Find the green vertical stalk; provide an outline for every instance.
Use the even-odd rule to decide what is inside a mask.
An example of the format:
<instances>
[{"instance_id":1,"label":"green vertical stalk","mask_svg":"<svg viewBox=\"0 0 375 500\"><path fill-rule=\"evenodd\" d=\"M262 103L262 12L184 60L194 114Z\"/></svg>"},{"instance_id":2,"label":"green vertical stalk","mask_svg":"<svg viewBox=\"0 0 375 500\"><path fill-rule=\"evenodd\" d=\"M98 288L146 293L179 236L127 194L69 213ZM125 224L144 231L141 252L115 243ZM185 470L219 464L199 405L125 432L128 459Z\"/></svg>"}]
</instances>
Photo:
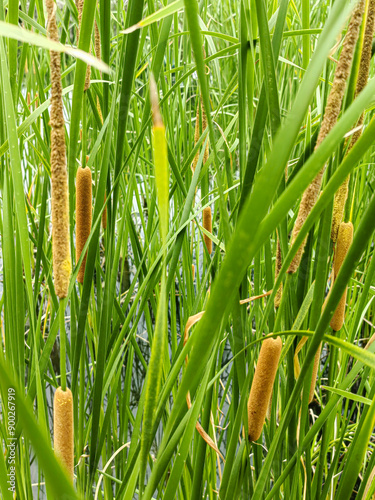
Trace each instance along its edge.
<instances>
[{"instance_id":1,"label":"green vertical stalk","mask_svg":"<svg viewBox=\"0 0 375 500\"><path fill-rule=\"evenodd\" d=\"M110 59L110 46L111 26L110 22L111 10L111 3L106 0L99 0L100 8L100 21L99 28L101 40L101 57L104 62L109 65ZM109 109L109 84L103 82L103 118L105 119L108 113ZM105 75L103 74L102 78L109 81L109 75Z\"/></svg>"},{"instance_id":2,"label":"green vertical stalk","mask_svg":"<svg viewBox=\"0 0 375 500\"><path fill-rule=\"evenodd\" d=\"M17 82L17 51L18 41L13 39L8 39L8 51L9 73L10 84L13 98L14 99L16 98ZM8 0L8 22L15 25L18 25L19 8L19 4L18 0ZM14 101L14 105L16 104Z\"/></svg>"},{"instance_id":3,"label":"green vertical stalk","mask_svg":"<svg viewBox=\"0 0 375 500\"><path fill-rule=\"evenodd\" d=\"M246 103L246 88L247 66L248 36L246 26L245 10L244 8L243 1L241 0L239 5L240 15L239 14L240 49L238 55L239 62L238 79L238 99L239 121L239 158L240 178L241 184L245 172L246 154L246 137L247 133L246 122L246 112L247 108Z\"/></svg>"},{"instance_id":4,"label":"green vertical stalk","mask_svg":"<svg viewBox=\"0 0 375 500\"><path fill-rule=\"evenodd\" d=\"M302 50L303 60L302 64L304 69L307 69L310 59L310 35L303 35L302 44ZM302 27L305 31L310 28L310 0L302 0Z\"/></svg>"},{"instance_id":5,"label":"green vertical stalk","mask_svg":"<svg viewBox=\"0 0 375 500\"><path fill-rule=\"evenodd\" d=\"M133 84L137 57L140 33L137 30L125 36L123 43L125 47L123 61L123 69L120 100L118 119L118 125L116 143L116 153L114 171L114 182L116 180L121 168L126 136L125 135L128 116L130 104L131 92ZM131 2L126 20L128 27L140 21L143 12L144 0L139 0ZM112 207L113 211L112 218L110 222L113 227L115 222L117 209L119 183L114 187L113 194L113 200Z\"/></svg>"}]
</instances>

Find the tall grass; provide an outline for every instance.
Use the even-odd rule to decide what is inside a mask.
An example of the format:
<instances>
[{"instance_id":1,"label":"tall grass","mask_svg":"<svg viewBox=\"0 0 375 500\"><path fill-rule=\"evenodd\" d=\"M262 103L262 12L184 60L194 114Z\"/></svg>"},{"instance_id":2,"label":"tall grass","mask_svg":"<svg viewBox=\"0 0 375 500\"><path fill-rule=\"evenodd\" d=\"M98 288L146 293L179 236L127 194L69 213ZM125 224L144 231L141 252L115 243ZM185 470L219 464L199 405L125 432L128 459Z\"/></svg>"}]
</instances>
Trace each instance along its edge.
<instances>
[{"instance_id":1,"label":"tall grass","mask_svg":"<svg viewBox=\"0 0 375 500\"><path fill-rule=\"evenodd\" d=\"M374 67L370 52L374 27L373 0L216 2L135 0L123 1L46 2L56 15L55 43L48 38L47 13L43 0L0 1L0 327L0 428L4 453L0 454L0 498L14 498L9 477L13 476L16 498L126 498L371 499L375 493L374 417L375 413L374 272L375 187L374 162ZM65 199L54 191L56 127L59 141L66 142ZM343 200L338 226L353 228L353 239L343 253L331 235L335 196ZM267 398L261 401L260 354L268 345L282 344L280 357L268 369ZM56 285L55 238L67 249L73 268L61 292ZM303 193L319 178L314 201L301 219ZM55 206L63 206L67 232L56 235ZM341 77L334 119L327 116ZM70 405L58 407L53 395L68 397ZM261 406L261 421L254 421L255 406ZM62 85L58 124L55 112ZM62 77L51 74L59 64ZM287 272L299 256L293 273Z\"/></svg>"}]
</instances>

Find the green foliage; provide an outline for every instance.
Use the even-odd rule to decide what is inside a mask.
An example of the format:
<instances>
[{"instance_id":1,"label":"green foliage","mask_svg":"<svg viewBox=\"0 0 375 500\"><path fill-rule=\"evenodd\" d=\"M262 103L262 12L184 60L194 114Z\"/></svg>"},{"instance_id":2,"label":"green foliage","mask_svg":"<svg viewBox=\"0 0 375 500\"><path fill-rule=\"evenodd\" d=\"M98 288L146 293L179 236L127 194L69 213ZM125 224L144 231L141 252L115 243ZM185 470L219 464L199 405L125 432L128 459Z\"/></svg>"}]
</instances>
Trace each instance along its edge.
<instances>
[{"instance_id":1,"label":"green foliage","mask_svg":"<svg viewBox=\"0 0 375 500\"><path fill-rule=\"evenodd\" d=\"M10 472L12 413L8 389L15 389L15 485L17 498L129 498L245 498L368 499L373 494L375 397L374 282L375 177L374 172L374 68L366 88L353 100L358 64L354 64L340 119L316 151L314 146L350 16L357 2L345 0L315 2L300 0L294 2L177 0L84 1L79 40L76 2L57 3L56 13L61 45L48 40L42 0L0 2L0 408L0 431L4 452L0 458L0 497L13 498L6 478ZM70 202L70 234L73 270L67 299L59 304L53 285L50 204L50 49L61 51L62 79ZM258 443L247 442L247 402L261 343L265 335L282 336L283 347L269 412ZM65 381L65 363L58 359L66 350L66 380L74 395L74 486L53 454L53 391ZM84 250L87 254L84 284L75 281L83 257L75 257L75 177L78 165L87 165L93 173L93 226ZM331 274L334 252L330 231L334 194L350 173L345 219L354 224L354 241L334 283ZM293 246L289 241L303 192L325 166L322 191ZM328 325L345 287L348 291L344 328L335 334ZM214 251L209 255L203 239L202 210L209 205L212 210ZM155 79L162 121L153 125L150 96L151 74ZM362 112L366 112L362 136L347 154L347 142ZM286 274L292 258L307 236L305 252L297 275ZM314 356L322 342L313 404L308 404ZM283 266L275 280L276 241L280 241ZM296 346L303 336L308 340L298 352L299 377L294 374ZM100 35L101 62L95 57L95 24ZM274 297L283 284L281 307L274 309ZM85 91L87 63L91 64L91 87ZM207 126L202 112L196 113L200 101L207 116ZM106 208L107 227L100 225ZM66 330L66 347L60 340Z\"/></svg>"}]
</instances>

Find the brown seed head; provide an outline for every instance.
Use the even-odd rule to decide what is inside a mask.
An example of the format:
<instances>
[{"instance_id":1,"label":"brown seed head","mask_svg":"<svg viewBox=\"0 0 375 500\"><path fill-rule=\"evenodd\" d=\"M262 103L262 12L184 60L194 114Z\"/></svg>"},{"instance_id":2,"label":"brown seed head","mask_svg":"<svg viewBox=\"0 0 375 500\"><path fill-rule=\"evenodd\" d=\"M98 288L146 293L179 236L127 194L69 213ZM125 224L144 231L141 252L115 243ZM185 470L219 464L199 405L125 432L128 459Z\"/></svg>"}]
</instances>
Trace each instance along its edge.
<instances>
[{"instance_id":1,"label":"brown seed head","mask_svg":"<svg viewBox=\"0 0 375 500\"><path fill-rule=\"evenodd\" d=\"M333 83L327 102L321 127L315 148L316 150L337 122L343 99L347 81L349 77L354 51L358 37L364 11L365 4L365 0L360 0L352 15L344 41L343 46L337 66ZM303 225L315 204L319 195L324 171L324 167L303 194L292 236L291 242L293 243L297 237ZM295 273L299 266L307 239L306 237L288 269L288 273Z\"/></svg>"},{"instance_id":2,"label":"brown seed head","mask_svg":"<svg viewBox=\"0 0 375 500\"><path fill-rule=\"evenodd\" d=\"M350 221L349 223L341 223L339 228L336 248L334 260L334 280L336 279L353 239L353 225ZM346 289L335 311L330 323L331 328L335 331L339 331L342 327L344 322L345 316L347 289Z\"/></svg>"},{"instance_id":3,"label":"brown seed head","mask_svg":"<svg viewBox=\"0 0 375 500\"><path fill-rule=\"evenodd\" d=\"M65 124L63 114L60 57L59 53L50 51L51 79L51 109L50 114L51 136L51 151L50 155L51 173L51 195L52 217L52 243L54 284L56 293L59 298L67 297L71 271L71 264L69 238L69 204L68 179L66 165ZM55 41L59 41L58 33L55 15L57 6L53 0L46 0L46 6L48 18L48 32L51 39Z\"/></svg>"},{"instance_id":4,"label":"brown seed head","mask_svg":"<svg viewBox=\"0 0 375 500\"><path fill-rule=\"evenodd\" d=\"M372 47L372 42L375 24L375 0L370 0L368 5L366 21L361 57L356 87L356 97L363 90L367 83L371 59ZM343 219L346 202L348 194L349 176L340 187L335 195L333 211L331 237L332 241L335 243L337 238L339 226ZM360 128L352 136L348 150L348 153L360 137L362 133L362 128ZM356 127L361 127L364 121L364 114L363 112L357 123Z\"/></svg>"},{"instance_id":5,"label":"brown seed head","mask_svg":"<svg viewBox=\"0 0 375 500\"><path fill-rule=\"evenodd\" d=\"M207 230L210 233L212 233L212 217L211 208L207 207L203 209L203 228ZM205 234L203 235L205 244L210 255L212 252L212 240Z\"/></svg>"},{"instance_id":6,"label":"brown seed head","mask_svg":"<svg viewBox=\"0 0 375 500\"><path fill-rule=\"evenodd\" d=\"M78 25L76 30L77 42L77 47L80 34L80 32L82 17L83 10L84 0L77 0L75 1L78 12ZM91 67L88 65L87 67L85 79L84 91L88 90L89 86L90 88Z\"/></svg>"},{"instance_id":7,"label":"brown seed head","mask_svg":"<svg viewBox=\"0 0 375 500\"><path fill-rule=\"evenodd\" d=\"M51 133L51 154L50 158L51 168L51 183L52 187L51 194L52 218L52 240L54 283L56 293L59 298L63 298L67 296L71 272L71 264L69 238L69 207L68 180L66 167L65 144L65 132L64 128L52 128Z\"/></svg>"},{"instance_id":8,"label":"brown seed head","mask_svg":"<svg viewBox=\"0 0 375 500\"><path fill-rule=\"evenodd\" d=\"M348 196L349 186L349 181L350 177L348 176L336 193L334 198L334 202L332 218L331 234L331 238L334 243L336 242L340 224L341 224L344 214L346 201Z\"/></svg>"},{"instance_id":9,"label":"brown seed head","mask_svg":"<svg viewBox=\"0 0 375 500\"><path fill-rule=\"evenodd\" d=\"M74 460L74 433L73 410L73 397L71 391L67 388L65 392L59 387L56 391L54 397L54 447L55 453L65 467L72 482L73 482Z\"/></svg>"},{"instance_id":10,"label":"brown seed head","mask_svg":"<svg viewBox=\"0 0 375 500\"><path fill-rule=\"evenodd\" d=\"M76 182L76 261L77 263L91 231L92 219L92 175L89 167L83 168L79 167L77 171ZM83 283L85 270L86 259L86 255L85 255L79 270L77 278L79 283Z\"/></svg>"},{"instance_id":11,"label":"brown seed head","mask_svg":"<svg viewBox=\"0 0 375 500\"><path fill-rule=\"evenodd\" d=\"M273 388L274 383L282 347L282 342L280 337L274 339L270 338L263 341L250 392L248 403L248 436L250 441L257 441L261 434Z\"/></svg>"}]
</instances>

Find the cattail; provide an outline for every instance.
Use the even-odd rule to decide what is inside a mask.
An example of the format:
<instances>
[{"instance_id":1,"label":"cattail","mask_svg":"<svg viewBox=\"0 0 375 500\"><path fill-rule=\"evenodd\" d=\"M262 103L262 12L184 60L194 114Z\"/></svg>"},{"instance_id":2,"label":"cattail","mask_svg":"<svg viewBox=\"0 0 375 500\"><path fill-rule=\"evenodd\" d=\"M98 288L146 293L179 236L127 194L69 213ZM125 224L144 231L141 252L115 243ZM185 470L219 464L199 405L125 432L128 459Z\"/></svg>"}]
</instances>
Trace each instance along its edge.
<instances>
[{"instance_id":1,"label":"cattail","mask_svg":"<svg viewBox=\"0 0 375 500\"><path fill-rule=\"evenodd\" d=\"M59 458L66 469L72 482L73 481L74 459L74 433L73 410L73 397L71 391L67 388L65 392L59 387L56 391L54 397L54 448L56 456Z\"/></svg>"},{"instance_id":2,"label":"cattail","mask_svg":"<svg viewBox=\"0 0 375 500\"><path fill-rule=\"evenodd\" d=\"M203 228L207 230L210 233L212 233L212 219L211 208L207 207L203 209ZM203 235L205 244L210 255L212 252L212 240L205 234Z\"/></svg>"},{"instance_id":3,"label":"cattail","mask_svg":"<svg viewBox=\"0 0 375 500\"><path fill-rule=\"evenodd\" d=\"M89 167L83 168L79 167L77 171L76 182L76 261L77 263L91 231L92 219L92 175ZM78 273L77 279L79 283L83 283L86 263L86 254L84 257Z\"/></svg>"},{"instance_id":4,"label":"cattail","mask_svg":"<svg viewBox=\"0 0 375 500\"><path fill-rule=\"evenodd\" d=\"M340 223L334 260L334 281L337 276L348 251L353 239L353 225L350 221L349 223ZM335 331L339 331L342 327L344 322L347 291L346 288L335 311L330 323L331 328Z\"/></svg>"},{"instance_id":5,"label":"cattail","mask_svg":"<svg viewBox=\"0 0 375 500\"><path fill-rule=\"evenodd\" d=\"M196 265L192 264L192 280L194 283L195 275L195 266Z\"/></svg>"},{"instance_id":6,"label":"cattail","mask_svg":"<svg viewBox=\"0 0 375 500\"><path fill-rule=\"evenodd\" d=\"M282 266L282 262L281 249L279 238L277 236L277 250L276 254L275 273L275 282L276 282L280 272ZM282 283L276 293L274 301L274 305L276 309L280 306L282 295L283 287Z\"/></svg>"},{"instance_id":7,"label":"cattail","mask_svg":"<svg viewBox=\"0 0 375 500\"><path fill-rule=\"evenodd\" d=\"M367 84L371 59L372 47L372 42L375 25L375 0L370 0L368 6L365 30L362 49L355 94L357 97ZM335 195L334 202L332 220L331 238L334 243L336 242L338 233L339 226L343 219L346 201L348 196L349 176L348 176ZM353 135L349 144L348 153L362 134L362 127L364 120L364 114L363 112L357 123L356 128L360 127Z\"/></svg>"},{"instance_id":8,"label":"cattail","mask_svg":"<svg viewBox=\"0 0 375 500\"><path fill-rule=\"evenodd\" d=\"M360 0L356 8L353 13L344 41L343 46L337 66L333 83L327 102L324 116L315 147L317 149L334 126L337 121L345 91L346 85L350 72L354 51L358 37L363 15L365 4L365 0ZM293 232L292 237L292 244L295 241L303 225L315 204L319 195L324 171L324 167L303 194ZM307 239L307 236L295 255L292 262L289 267L288 273L295 273L299 266Z\"/></svg>"},{"instance_id":9,"label":"cattail","mask_svg":"<svg viewBox=\"0 0 375 500\"><path fill-rule=\"evenodd\" d=\"M77 37L77 41L79 38L79 36L81 24L83 9L84 0L77 0L75 1L78 12L78 18ZM85 80L84 91L88 90L89 86L90 88L91 67L88 65L87 67Z\"/></svg>"},{"instance_id":10,"label":"cattail","mask_svg":"<svg viewBox=\"0 0 375 500\"><path fill-rule=\"evenodd\" d=\"M280 336L276 339L267 339L263 341L258 360L248 402L248 436L250 441L257 441L261 434L272 392L282 347L282 342Z\"/></svg>"},{"instance_id":11,"label":"cattail","mask_svg":"<svg viewBox=\"0 0 375 500\"><path fill-rule=\"evenodd\" d=\"M313 367L312 378L310 387L308 404L309 404L313 401L315 388L316 380L317 375L320 363L320 356L321 352L322 344L320 344L314 358L314 363Z\"/></svg>"},{"instance_id":12,"label":"cattail","mask_svg":"<svg viewBox=\"0 0 375 500\"><path fill-rule=\"evenodd\" d=\"M350 175L345 180L341 185L336 193L335 193L333 210L332 217L331 238L334 243L337 241L338 230L344 215L346 201L348 196Z\"/></svg>"},{"instance_id":13,"label":"cattail","mask_svg":"<svg viewBox=\"0 0 375 500\"><path fill-rule=\"evenodd\" d=\"M94 30L95 38L95 54L98 59L101 59L101 51L100 38L100 34L98 26L96 20L95 21L95 26ZM103 118L101 109L100 104L99 98L97 95L97 108L101 123L103 124Z\"/></svg>"},{"instance_id":14,"label":"cattail","mask_svg":"<svg viewBox=\"0 0 375 500\"><path fill-rule=\"evenodd\" d=\"M98 59L101 59L101 53L100 34L99 29L97 23L95 19L94 29L95 41L95 54Z\"/></svg>"},{"instance_id":15,"label":"cattail","mask_svg":"<svg viewBox=\"0 0 375 500\"><path fill-rule=\"evenodd\" d=\"M52 244L54 283L56 293L59 298L63 298L67 296L71 270L71 264L69 238L69 204L68 181L66 162L65 127L63 111L61 77L60 56L58 52L50 51L51 79L51 110L50 114L51 136L51 151L50 155L51 175L52 235ZM59 41L55 15L57 6L53 0L46 0L46 5L48 17L48 32L51 39L55 41Z\"/></svg>"}]
</instances>

